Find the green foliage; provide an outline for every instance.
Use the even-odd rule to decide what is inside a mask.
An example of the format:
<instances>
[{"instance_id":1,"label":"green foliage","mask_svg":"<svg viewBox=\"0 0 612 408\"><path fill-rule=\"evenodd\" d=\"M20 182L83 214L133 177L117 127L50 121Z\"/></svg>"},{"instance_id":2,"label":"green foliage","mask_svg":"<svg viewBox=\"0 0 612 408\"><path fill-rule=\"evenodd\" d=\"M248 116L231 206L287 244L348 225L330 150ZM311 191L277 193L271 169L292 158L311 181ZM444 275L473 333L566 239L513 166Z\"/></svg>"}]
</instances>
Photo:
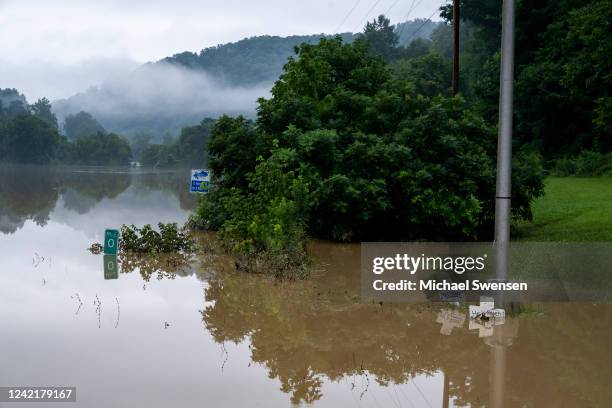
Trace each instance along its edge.
<instances>
[{"instance_id":1,"label":"green foliage","mask_svg":"<svg viewBox=\"0 0 612 408\"><path fill-rule=\"evenodd\" d=\"M264 143L256 137L254 124L242 116L234 118L225 115L220 118L212 129L209 144L209 159L210 167L214 175L224 180L224 186L245 188L247 184L246 174L253 170L257 157L264 152Z\"/></svg>"},{"instance_id":2,"label":"green foliage","mask_svg":"<svg viewBox=\"0 0 612 408\"><path fill-rule=\"evenodd\" d=\"M370 47L366 40L343 45L341 38L321 39L318 45L304 44L298 47L298 58L289 60L274 87L270 99L260 99L257 124L253 124L243 118L222 117L212 130L210 149L214 188L202 201L191 221L193 226L219 230L224 242L231 250L249 260L247 270L258 264L258 254L291 254L280 259L301 259L305 235L342 240L422 240L467 240L488 238L492 230L495 189L495 129L469 108L465 100L443 96L442 80L433 74L428 80L426 65L447 68L441 56L426 55L403 66L395 65L392 70ZM520 152L514 165L513 214L519 218L530 218L530 201L542 193L541 163L537 154ZM290 273L297 265L284 265L280 274ZM397 75L402 68L412 75Z\"/></svg>"},{"instance_id":3,"label":"green foliage","mask_svg":"<svg viewBox=\"0 0 612 408\"><path fill-rule=\"evenodd\" d=\"M46 98L42 98L32 105L30 107L32 115L45 122L53 128L57 130L58 128L58 124L56 115L52 112L51 107L50 101Z\"/></svg>"},{"instance_id":4,"label":"green foliage","mask_svg":"<svg viewBox=\"0 0 612 408\"><path fill-rule=\"evenodd\" d=\"M416 18L414 19L395 24L395 31L398 37L398 45L400 46L409 45L410 43L420 39L429 39L433 32L442 23L422 18Z\"/></svg>"},{"instance_id":5,"label":"green foliage","mask_svg":"<svg viewBox=\"0 0 612 408\"><path fill-rule=\"evenodd\" d=\"M362 41L366 42L370 49L371 55L379 56L386 61L390 61L394 59L398 56L398 51L397 46L399 38L394 29L394 25L390 25L390 20L383 15L380 15L371 22L367 22L362 35L358 36L357 41Z\"/></svg>"},{"instance_id":6,"label":"green foliage","mask_svg":"<svg viewBox=\"0 0 612 408\"><path fill-rule=\"evenodd\" d=\"M122 225L120 235L120 243L119 248L121 252L142 253L190 253L194 251L194 246L192 238L179 229L176 223L158 223L159 231L154 230L148 223L141 228L133 226Z\"/></svg>"},{"instance_id":7,"label":"green foliage","mask_svg":"<svg viewBox=\"0 0 612 408\"><path fill-rule=\"evenodd\" d=\"M202 49L199 54L188 52L184 52L162 60L161 62L168 62L195 69L201 69L214 76L222 78L230 83L241 86L252 85L264 82L270 82L277 78L287 58L294 53L294 47L303 43L316 44L324 34L314 34L316 35L283 37L273 36L257 36L248 38L235 42ZM353 33L344 33L343 38L348 41L353 41Z\"/></svg>"},{"instance_id":8,"label":"green foliage","mask_svg":"<svg viewBox=\"0 0 612 408\"><path fill-rule=\"evenodd\" d=\"M64 162L75 164L96 165L128 165L131 157L131 150L128 142L123 138L113 133L100 133L93 135L80 137L72 143L66 145L64 151Z\"/></svg>"},{"instance_id":9,"label":"green foliage","mask_svg":"<svg viewBox=\"0 0 612 408\"><path fill-rule=\"evenodd\" d=\"M0 159L4 162L27 163L39 163L43 164L50 163L54 158L60 139L57 131L44 121L34 116L27 114L21 114L0 122Z\"/></svg>"},{"instance_id":10,"label":"green foliage","mask_svg":"<svg viewBox=\"0 0 612 408\"><path fill-rule=\"evenodd\" d=\"M63 130L66 136L70 140L72 140L87 136L97 135L99 133L106 133L106 131L102 125L88 112L82 111L73 115L69 115L64 119Z\"/></svg>"},{"instance_id":11,"label":"green foliage","mask_svg":"<svg viewBox=\"0 0 612 408\"><path fill-rule=\"evenodd\" d=\"M609 57L612 53L612 31L609 26L612 19L612 6L609 0L525 0L517 3L516 16L516 38L515 137L523 144L529 144L548 158L577 154L584 149L606 152L612 150L612 130L610 124L612 77L612 63ZM462 18L467 19L467 38L462 38L463 50L461 56L461 90L471 104L479 109L487 120L493 124L497 122L500 35L501 31L501 3L484 0L462 0ZM452 38L449 33L438 39L442 32L441 28L431 36L436 50L435 43L442 44ZM442 16L449 20L452 14L450 5L442 8ZM442 54L450 58L448 46Z\"/></svg>"},{"instance_id":12,"label":"green foliage","mask_svg":"<svg viewBox=\"0 0 612 408\"><path fill-rule=\"evenodd\" d=\"M0 119L4 119L16 116L22 114L28 114L28 107L27 102L25 96L21 94L15 89L8 88L6 89L0 89Z\"/></svg>"},{"instance_id":13,"label":"green foliage","mask_svg":"<svg viewBox=\"0 0 612 408\"><path fill-rule=\"evenodd\" d=\"M596 177L599 176L612 176L612 153L603 154L599 152L585 150L575 157L564 157L557 160L551 170L552 175L564 177L565 176Z\"/></svg>"},{"instance_id":14,"label":"green foliage","mask_svg":"<svg viewBox=\"0 0 612 408\"><path fill-rule=\"evenodd\" d=\"M450 61L444 58L440 54L434 53L426 53L426 54L409 59L397 61L392 67L394 75L401 83L407 81L413 84L414 92L425 96L450 95L450 89L451 65Z\"/></svg>"},{"instance_id":15,"label":"green foliage","mask_svg":"<svg viewBox=\"0 0 612 408\"><path fill-rule=\"evenodd\" d=\"M131 150L128 143L118 135L102 133L86 135L82 135L71 141L59 135L57 127L57 120L51 109L49 101L45 98L40 99L34 104L30 106L22 95L13 89L0 90L0 160L10 163L51 164L61 163L70 164L101 165L127 165L131 157ZM85 129L77 124L82 122L78 117L91 117L84 113L73 118L67 118L68 123L75 125L74 129ZM3 102L10 102L9 108L3 108Z\"/></svg>"},{"instance_id":16,"label":"green foliage","mask_svg":"<svg viewBox=\"0 0 612 408\"><path fill-rule=\"evenodd\" d=\"M156 167L199 167L206 166L208 161L208 142L212 128L215 122L214 119L206 118L197 125L185 127L181 130L181 134L177 140L169 140L162 144L152 144L143 149L140 158L144 165Z\"/></svg>"}]
</instances>

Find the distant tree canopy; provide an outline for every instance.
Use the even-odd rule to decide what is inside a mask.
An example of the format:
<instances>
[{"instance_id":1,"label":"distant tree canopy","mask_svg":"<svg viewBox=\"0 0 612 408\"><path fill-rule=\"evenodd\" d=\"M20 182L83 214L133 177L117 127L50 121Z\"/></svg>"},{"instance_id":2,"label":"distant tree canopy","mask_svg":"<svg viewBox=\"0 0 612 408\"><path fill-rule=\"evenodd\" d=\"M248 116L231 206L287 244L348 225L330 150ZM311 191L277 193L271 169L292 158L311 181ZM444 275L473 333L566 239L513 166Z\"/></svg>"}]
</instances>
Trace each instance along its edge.
<instances>
[{"instance_id":1,"label":"distant tree canopy","mask_svg":"<svg viewBox=\"0 0 612 408\"><path fill-rule=\"evenodd\" d=\"M79 137L72 143L65 145L64 161L72 164L95 165L128 165L132 155L130 146L127 140L113 133L100 133L92 135Z\"/></svg>"},{"instance_id":2,"label":"distant tree canopy","mask_svg":"<svg viewBox=\"0 0 612 408\"><path fill-rule=\"evenodd\" d=\"M128 165L132 153L126 140L117 135L98 132L88 135L79 135L74 141L70 141L58 133L57 119L51 110L51 106L47 98L42 98L32 105L28 105L26 99L14 89L0 89L0 161L12 163L47 164L61 163L72 164L103 165ZM90 114L78 115L88 123L97 123ZM76 126L77 129L94 129L94 127ZM78 119L69 123L80 123Z\"/></svg>"},{"instance_id":3,"label":"distant tree canopy","mask_svg":"<svg viewBox=\"0 0 612 408\"><path fill-rule=\"evenodd\" d=\"M66 136L70 140L74 140L86 136L91 136L100 133L106 133L106 131L102 125L88 112L81 111L78 113L73 115L69 115L64 119L63 130Z\"/></svg>"},{"instance_id":4,"label":"distant tree canopy","mask_svg":"<svg viewBox=\"0 0 612 408\"><path fill-rule=\"evenodd\" d=\"M200 167L205 166L208 162L208 145L210 132L215 122L215 119L205 118L199 125L184 127L181 131L181 133L177 140L169 140L162 144L156 144L150 145L142 151L141 160L144 165L156 167Z\"/></svg>"},{"instance_id":5,"label":"distant tree canopy","mask_svg":"<svg viewBox=\"0 0 612 408\"><path fill-rule=\"evenodd\" d=\"M56 115L52 112L51 107L50 101L46 98L40 99L32 105L30 107L32 115L43 121L53 128L57 130L58 128L58 123Z\"/></svg>"},{"instance_id":6,"label":"distant tree canopy","mask_svg":"<svg viewBox=\"0 0 612 408\"><path fill-rule=\"evenodd\" d=\"M332 38L334 35L318 34L313 35L280 37L267 35L251 37L236 42L224 44L204 49L198 53L184 52L164 59L159 62L168 62L195 69L201 69L214 76L222 78L234 85L247 86L263 82L273 82L280 74L283 66L289 57L294 54L294 48L304 43L315 44L322 38ZM421 19L410 20L399 24L395 27L388 25L388 20L384 19L368 23L365 34L390 37L389 30L395 31L398 44L403 44L407 39L428 38L432 31L439 23ZM350 43L362 35L345 32L340 34L344 43ZM386 25L387 30L379 30L381 24ZM381 45L385 44L384 40L380 40ZM386 52L394 52L390 48Z\"/></svg>"}]
</instances>

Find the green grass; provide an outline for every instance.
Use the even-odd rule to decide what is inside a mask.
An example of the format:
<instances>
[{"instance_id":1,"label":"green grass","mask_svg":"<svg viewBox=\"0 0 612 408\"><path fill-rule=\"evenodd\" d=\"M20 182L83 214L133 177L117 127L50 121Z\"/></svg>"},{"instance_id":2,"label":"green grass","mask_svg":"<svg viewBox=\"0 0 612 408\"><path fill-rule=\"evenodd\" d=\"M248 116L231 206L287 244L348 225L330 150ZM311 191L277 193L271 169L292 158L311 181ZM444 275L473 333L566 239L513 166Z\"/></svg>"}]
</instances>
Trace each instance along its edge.
<instances>
[{"instance_id":1,"label":"green grass","mask_svg":"<svg viewBox=\"0 0 612 408\"><path fill-rule=\"evenodd\" d=\"M545 195L534 202L533 209L533 222L521 222L513 225L513 239L528 241L560 241L565 242L612 241L612 178L607 177L599 178L579 178L571 177L561 178L551 177L546 179L545 186Z\"/></svg>"}]
</instances>

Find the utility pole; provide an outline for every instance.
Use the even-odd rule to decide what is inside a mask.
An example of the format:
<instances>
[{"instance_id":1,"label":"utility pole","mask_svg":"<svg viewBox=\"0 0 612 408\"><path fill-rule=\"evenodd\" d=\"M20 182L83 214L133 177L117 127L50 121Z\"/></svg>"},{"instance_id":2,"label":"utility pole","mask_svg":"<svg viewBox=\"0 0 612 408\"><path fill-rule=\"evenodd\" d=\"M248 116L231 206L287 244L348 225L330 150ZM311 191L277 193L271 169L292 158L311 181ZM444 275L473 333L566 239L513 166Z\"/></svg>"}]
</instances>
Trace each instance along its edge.
<instances>
[{"instance_id":1,"label":"utility pole","mask_svg":"<svg viewBox=\"0 0 612 408\"><path fill-rule=\"evenodd\" d=\"M502 32L499 105L499 125L497 159L495 225L496 263L496 279L506 281L509 267L508 250L510 236L511 184L511 172L513 117L513 87L514 65L514 34L515 12L515 0L503 0L502 21Z\"/></svg>"},{"instance_id":2,"label":"utility pole","mask_svg":"<svg viewBox=\"0 0 612 408\"><path fill-rule=\"evenodd\" d=\"M454 97L459 91L459 49L460 41L459 37L460 33L460 0L453 0L453 39L454 43L453 48L453 62L452 85L452 93Z\"/></svg>"}]
</instances>

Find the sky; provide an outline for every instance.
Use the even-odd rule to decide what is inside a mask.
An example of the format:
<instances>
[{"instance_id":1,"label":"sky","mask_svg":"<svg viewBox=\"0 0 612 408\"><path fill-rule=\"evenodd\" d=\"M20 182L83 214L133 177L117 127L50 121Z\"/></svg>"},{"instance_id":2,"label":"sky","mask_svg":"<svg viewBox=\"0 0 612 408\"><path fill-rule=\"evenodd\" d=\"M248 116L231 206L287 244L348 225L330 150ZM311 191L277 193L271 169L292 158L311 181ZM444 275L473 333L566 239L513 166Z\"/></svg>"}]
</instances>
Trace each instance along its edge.
<instances>
[{"instance_id":1,"label":"sky","mask_svg":"<svg viewBox=\"0 0 612 408\"><path fill-rule=\"evenodd\" d=\"M311 0L307 1L263 0L252 1L238 0L211 1L203 0L92 0L0 0L0 88L15 87L25 94L30 102L45 95L51 100L67 97L105 80L128 72L144 62L153 61L184 51L198 51L203 48L261 34L282 35L360 31L366 20L384 12L393 22L420 17L427 18L442 4L442 0Z\"/></svg>"}]
</instances>

